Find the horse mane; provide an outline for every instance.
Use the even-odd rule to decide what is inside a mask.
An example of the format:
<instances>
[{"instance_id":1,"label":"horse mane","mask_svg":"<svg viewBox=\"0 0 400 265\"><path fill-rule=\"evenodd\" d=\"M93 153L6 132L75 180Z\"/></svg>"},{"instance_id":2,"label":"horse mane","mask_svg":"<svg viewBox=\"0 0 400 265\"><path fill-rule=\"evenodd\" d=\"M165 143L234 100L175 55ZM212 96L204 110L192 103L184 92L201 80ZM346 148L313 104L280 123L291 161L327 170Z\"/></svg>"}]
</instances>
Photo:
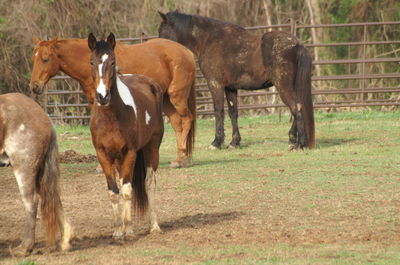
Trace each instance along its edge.
<instances>
[{"instance_id":1,"label":"horse mane","mask_svg":"<svg viewBox=\"0 0 400 265\"><path fill-rule=\"evenodd\" d=\"M175 30L179 36L185 36L193 27L193 25L202 26L206 26L211 24L213 25L217 24L217 25L233 27L241 30L245 31L245 29L239 25L214 19L209 17L197 15L193 15L181 13L177 11L171 11L166 14L168 23L173 25Z\"/></svg>"}]
</instances>

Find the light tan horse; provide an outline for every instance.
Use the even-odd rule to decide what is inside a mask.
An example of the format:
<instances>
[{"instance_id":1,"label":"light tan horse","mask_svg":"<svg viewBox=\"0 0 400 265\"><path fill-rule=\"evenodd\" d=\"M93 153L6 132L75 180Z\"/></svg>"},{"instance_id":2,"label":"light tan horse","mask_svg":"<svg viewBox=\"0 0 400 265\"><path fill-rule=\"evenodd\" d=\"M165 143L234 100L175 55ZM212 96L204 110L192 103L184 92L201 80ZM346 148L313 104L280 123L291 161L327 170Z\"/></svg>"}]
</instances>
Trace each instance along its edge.
<instances>
[{"instance_id":1,"label":"light tan horse","mask_svg":"<svg viewBox=\"0 0 400 265\"><path fill-rule=\"evenodd\" d=\"M64 214L62 205L59 194L58 187L59 170L57 144L55 131L48 116L36 102L22 94L16 93L10 93L8 94L0 95L0 166L6 166L11 165L17 181L26 213L26 218L24 236L22 243L17 247L11 251L13 255L27 255L33 250L35 241L35 232L37 208L39 196L41 200L41 213L46 229L46 233L49 243L54 244L57 231L60 230L62 237L60 246L62 250L68 250L70 247L69 241L72 235L72 228L66 220Z\"/></svg>"},{"instance_id":2,"label":"light tan horse","mask_svg":"<svg viewBox=\"0 0 400 265\"><path fill-rule=\"evenodd\" d=\"M177 158L169 166L174 167L185 167L189 165L191 155L194 147L196 111L195 94L195 63L193 55L187 48L175 42L163 39L154 39L141 44L129 45L117 42L115 49L118 71L122 74L141 74L149 77L157 82L164 91L164 99L163 110L170 120L176 135L177 147ZM92 110L96 91L89 64L90 51L86 39L70 39L42 41L34 37L35 47L32 58L33 66L30 87L35 93L40 93L49 79L61 71L78 80L82 87Z\"/></svg>"}]
</instances>

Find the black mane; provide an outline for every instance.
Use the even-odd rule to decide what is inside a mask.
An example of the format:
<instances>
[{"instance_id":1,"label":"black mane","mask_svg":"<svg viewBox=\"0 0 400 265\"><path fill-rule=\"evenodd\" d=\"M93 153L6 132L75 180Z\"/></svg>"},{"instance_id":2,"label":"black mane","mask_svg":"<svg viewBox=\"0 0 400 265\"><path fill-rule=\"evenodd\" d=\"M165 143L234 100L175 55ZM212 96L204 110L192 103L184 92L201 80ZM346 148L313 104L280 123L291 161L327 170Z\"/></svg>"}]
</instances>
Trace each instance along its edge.
<instances>
[{"instance_id":1,"label":"black mane","mask_svg":"<svg viewBox=\"0 0 400 265\"><path fill-rule=\"evenodd\" d=\"M202 26L209 26L210 24L224 25L245 30L244 28L236 24L231 23L218 20L208 17L197 15L192 15L181 13L177 11L171 11L166 14L168 21L168 23L173 24L174 28L179 35L187 33L193 28L193 25Z\"/></svg>"}]
</instances>

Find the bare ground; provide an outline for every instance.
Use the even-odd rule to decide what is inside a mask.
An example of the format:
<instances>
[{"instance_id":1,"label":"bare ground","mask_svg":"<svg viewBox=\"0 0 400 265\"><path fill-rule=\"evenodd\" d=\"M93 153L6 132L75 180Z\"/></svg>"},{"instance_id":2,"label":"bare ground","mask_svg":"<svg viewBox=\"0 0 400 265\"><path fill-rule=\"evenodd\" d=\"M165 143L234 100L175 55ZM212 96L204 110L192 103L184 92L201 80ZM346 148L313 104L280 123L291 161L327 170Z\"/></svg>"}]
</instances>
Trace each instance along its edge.
<instances>
[{"instance_id":1,"label":"bare ground","mask_svg":"<svg viewBox=\"0 0 400 265\"><path fill-rule=\"evenodd\" d=\"M45 246L42 223L38 221L37 232L37 243L33 255L29 257L41 264L156 264L160 262L153 256L148 257L139 251L157 249L193 248L202 249L216 249L229 245L241 245L261 247L282 244L295 247L312 247L320 244L349 245L367 244L373 247L400 246L400 223L382 221L369 218L369 213L379 214L376 209L382 209L382 214L396 214L391 212L399 209L399 200L386 201L372 200L369 204L331 199L325 200L325 205L303 206L311 203L307 199L287 196L287 189L297 189L293 186L282 186L272 190L265 188L269 181L244 184L237 187L240 196L229 197L229 192L223 195L213 193L214 188L204 189L196 188L198 179L210 177L217 178L221 176L200 176L161 166L158 175L158 213L160 225L163 232L159 234L148 234L148 220L136 220L136 230L134 235L128 237L123 241L112 240L112 213L106 190L104 176L94 174L95 163L75 167L62 164L63 177L61 183L64 206L68 217L74 228L76 235L72 242L73 248L71 252L64 253L56 252L50 254ZM0 264L15 264L22 259L10 257L9 247L18 244L23 234L24 212L15 179L10 168L1 168L0 173L0 200L2 207L0 214ZM167 252L156 255L166 264L175 264L201 262L202 258L197 255L180 255ZM82 162L77 154L72 154L78 162ZM241 256L246 259L246 253L235 254ZM185 188L178 188L183 182Z\"/></svg>"}]
</instances>

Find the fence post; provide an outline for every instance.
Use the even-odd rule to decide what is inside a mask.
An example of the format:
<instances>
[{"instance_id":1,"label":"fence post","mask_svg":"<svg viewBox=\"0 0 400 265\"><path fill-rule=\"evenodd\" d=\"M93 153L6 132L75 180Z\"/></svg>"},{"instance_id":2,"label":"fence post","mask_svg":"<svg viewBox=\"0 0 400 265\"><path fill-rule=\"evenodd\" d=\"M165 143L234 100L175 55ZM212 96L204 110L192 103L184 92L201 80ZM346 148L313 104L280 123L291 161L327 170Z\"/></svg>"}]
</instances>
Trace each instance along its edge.
<instances>
[{"instance_id":1,"label":"fence post","mask_svg":"<svg viewBox=\"0 0 400 265\"><path fill-rule=\"evenodd\" d=\"M366 52L367 30L367 26L368 25L364 24L363 29L363 55L362 72L362 78L363 76L362 83L362 94L361 98L363 103L365 99L365 88L366 84L365 75L365 68Z\"/></svg>"}]
</instances>

